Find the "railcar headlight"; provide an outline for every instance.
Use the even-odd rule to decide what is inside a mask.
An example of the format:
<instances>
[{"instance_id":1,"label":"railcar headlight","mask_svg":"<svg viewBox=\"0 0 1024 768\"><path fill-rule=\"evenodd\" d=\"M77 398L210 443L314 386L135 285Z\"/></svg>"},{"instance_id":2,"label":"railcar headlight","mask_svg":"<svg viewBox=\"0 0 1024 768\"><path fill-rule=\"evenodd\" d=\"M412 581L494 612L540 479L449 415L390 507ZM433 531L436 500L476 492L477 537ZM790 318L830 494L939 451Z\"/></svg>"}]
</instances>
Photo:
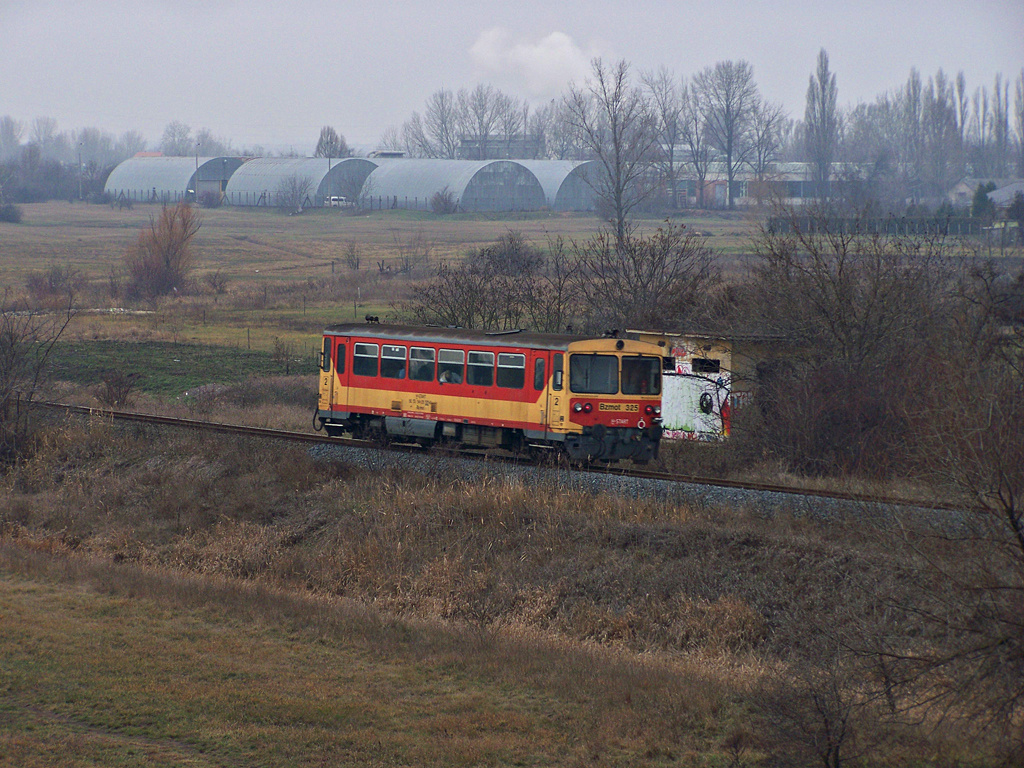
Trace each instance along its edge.
<instances>
[{"instance_id":1,"label":"railcar headlight","mask_svg":"<svg viewBox=\"0 0 1024 768\"><path fill-rule=\"evenodd\" d=\"M574 412L578 413L583 411L583 407L580 403L576 403L573 407Z\"/></svg>"},{"instance_id":2,"label":"railcar headlight","mask_svg":"<svg viewBox=\"0 0 1024 768\"><path fill-rule=\"evenodd\" d=\"M593 405L589 403L585 403L583 407L583 412L589 414L593 409Z\"/></svg>"}]
</instances>

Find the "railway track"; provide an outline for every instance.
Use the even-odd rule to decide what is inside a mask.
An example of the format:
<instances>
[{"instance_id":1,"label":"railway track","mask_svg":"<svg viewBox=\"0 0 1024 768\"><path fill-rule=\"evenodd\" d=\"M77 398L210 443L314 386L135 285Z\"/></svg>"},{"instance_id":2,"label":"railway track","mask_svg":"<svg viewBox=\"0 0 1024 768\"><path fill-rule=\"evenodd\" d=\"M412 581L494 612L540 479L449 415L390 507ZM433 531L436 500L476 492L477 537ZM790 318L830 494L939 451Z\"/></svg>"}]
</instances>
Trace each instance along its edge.
<instances>
[{"instance_id":1,"label":"railway track","mask_svg":"<svg viewBox=\"0 0 1024 768\"><path fill-rule=\"evenodd\" d=\"M427 449L414 444L398 443L383 444L348 438L331 437L324 435L163 416L50 402L40 401L31 404L35 408L105 419L181 429L186 429L332 447L422 455ZM568 467L573 472L601 476L749 492L757 494L768 494L807 499L825 499L844 502L928 510L958 511L963 507L923 500L840 491L800 488L792 486L657 472L630 467L587 465ZM532 466L536 464L520 457L498 455L464 448L451 451L463 458L505 463L520 466Z\"/></svg>"}]
</instances>

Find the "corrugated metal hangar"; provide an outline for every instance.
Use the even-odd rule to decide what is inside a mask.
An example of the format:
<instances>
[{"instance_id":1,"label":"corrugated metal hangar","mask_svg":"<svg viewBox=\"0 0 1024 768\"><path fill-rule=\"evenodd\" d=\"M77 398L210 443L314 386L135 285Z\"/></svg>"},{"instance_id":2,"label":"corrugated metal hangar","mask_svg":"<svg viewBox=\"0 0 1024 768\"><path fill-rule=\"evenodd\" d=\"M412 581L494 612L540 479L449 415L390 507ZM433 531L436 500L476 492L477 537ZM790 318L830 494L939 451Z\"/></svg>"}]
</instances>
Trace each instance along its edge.
<instances>
[{"instance_id":1,"label":"corrugated metal hangar","mask_svg":"<svg viewBox=\"0 0 1024 768\"><path fill-rule=\"evenodd\" d=\"M231 157L133 157L122 162L109 174L104 191L117 199L125 199L135 202L174 203L195 196L197 174L200 196L207 192L220 193L224 191L231 176L244 162L243 158Z\"/></svg>"},{"instance_id":2,"label":"corrugated metal hangar","mask_svg":"<svg viewBox=\"0 0 1024 768\"><path fill-rule=\"evenodd\" d=\"M332 158L136 157L123 162L111 172L104 190L115 198L139 202L171 203L193 198L198 193L200 200L205 193L222 194L222 203L238 206L281 206L283 197L301 190L297 203L305 208L358 201L363 207L431 210L434 196L446 192L461 211L474 212L527 211L550 209L558 211L589 211L594 209L594 193L585 176L594 164L566 161L396 159Z\"/></svg>"},{"instance_id":3,"label":"corrugated metal hangar","mask_svg":"<svg viewBox=\"0 0 1024 768\"><path fill-rule=\"evenodd\" d=\"M256 158L242 164L229 180L225 192L225 203L242 206L276 206L278 194L286 194L290 186L295 191L293 184L302 189L301 199L297 201L304 207L320 207L328 205L330 197L344 197L350 200L357 199L366 177L378 166L376 162L360 158Z\"/></svg>"},{"instance_id":4,"label":"corrugated metal hangar","mask_svg":"<svg viewBox=\"0 0 1024 768\"><path fill-rule=\"evenodd\" d=\"M479 161L418 159L397 159L384 162L368 176L362 195L365 205L372 207L430 210L432 200L436 194L447 191L461 210L470 212L539 210L546 206L544 191L536 177L517 162L504 160Z\"/></svg>"}]
</instances>

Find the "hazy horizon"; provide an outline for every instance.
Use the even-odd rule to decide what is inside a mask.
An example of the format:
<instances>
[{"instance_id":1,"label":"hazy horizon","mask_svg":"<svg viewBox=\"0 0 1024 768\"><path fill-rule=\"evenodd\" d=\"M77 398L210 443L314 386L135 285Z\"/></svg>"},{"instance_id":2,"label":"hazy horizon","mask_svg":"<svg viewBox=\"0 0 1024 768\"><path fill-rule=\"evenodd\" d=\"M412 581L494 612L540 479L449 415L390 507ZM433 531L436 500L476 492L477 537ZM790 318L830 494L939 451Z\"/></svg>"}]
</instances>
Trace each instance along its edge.
<instances>
[{"instance_id":1,"label":"hazy horizon","mask_svg":"<svg viewBox=\"0 0 1024 768\"><path fill-rule=\"evenodd\" d=\"M925 81L941 67L950 78L963 69L970 92L982 85L991 88L997 72L1012 83L1024 67L1024 3L999 0L965 5L951 0L840 3L698 1L674 6L643 0L626 5L606 0L554 4L526 0L516 5L456 2L442 6L403 2L380 6L315 0L285 10L264 0L139 0L130 6L87 0L80 2L0 0L0 113L29 124L37 117L55 117L60 131L96 127L116 135L136 129L155 147L168 123L177 120L234 144L311 153L322 125L333 125L354 146L372 148L386 127L401 125L437 88L471 87L482 81L538 105L559 97L569 83L587 77L592 57L629 60L635 73L664 67L686 76L724 59L746 59L765 98L781 103L791 118L802 118L807 84L820 48L826 48L838 82L840 104L848 107L900 87L914 66Z\"/></svg>"}]
</instances>

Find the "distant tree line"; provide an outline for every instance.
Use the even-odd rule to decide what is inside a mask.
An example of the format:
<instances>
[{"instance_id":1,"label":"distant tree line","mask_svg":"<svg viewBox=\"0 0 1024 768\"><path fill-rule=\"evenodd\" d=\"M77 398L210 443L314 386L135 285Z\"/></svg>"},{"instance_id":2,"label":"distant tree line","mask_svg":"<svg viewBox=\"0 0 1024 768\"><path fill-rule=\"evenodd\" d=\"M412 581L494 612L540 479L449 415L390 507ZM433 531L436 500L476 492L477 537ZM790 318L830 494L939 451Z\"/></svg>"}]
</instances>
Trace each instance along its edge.
<instances>
[{"instance_id":1,"label":"distant tree line","mask_svg":"<svg viewBox=\"0 0 1024 768\"><path fill-rule=\"evenodd\" d=\"M872 200L888 211L911 202L936 205L960 179L1024 177L1024 68L1015 79L996 74L992 85L969 86L962 71L951 77L941 70L926 79L913 68L903 86L846 109L839 105L839 77L831 70L827 51L821 50L809 78L804 115L794 118L762 95L747 61L720 61L691 75L679 75L664 67L632 76L628 62L593 61L591 78L569 86L562 98L537 106L485 83L457 90L439 88L400 126L388 127L379 138L378 148L423 158L597 160L601 166L600 200L610 221L621 220L623 212L637 207L670 211L692 199L699 208L716 204L706 196L706 179L724 172L727 181L724 205L734 207L742 173L749 197L768 198L773 164L782 160L813 164L812 196L824 200L856 189L860 208ZM80 181L84 193L101 191L107 174L117 163L148 147L139 131L128 131L119 138L95 128L59 132L55 119L39 116L28 126L9 116L0 117L0 193L12 202L76 196ZM194 131L184 122L171 121L154 147L168 156L267 155L260 145L237 149L205 128ZM342 135L331 126L322 127L314 156L342 158L353 153Z\"/></svg>"},{"instance_id":2,"label":"distant tree line","mask_svg":"<svg viewBox=\"0 0 1024 768\"><path fill-rule=\"evenodd\" d=\"M679 179L693 179L696 204L703 208L713 203L702 194L713 163L724 169L728 181L726 205L733 207L739 172L765 183L773 162L785 161L813 163L816 197L826 199L848 182L857 181L862 204L870 199L886 205L906 200L937 202L959 179L1024 177L1024 69L1013 82L997 73L992 86L969 87L962 71L951 77L941 70L926 80L913 68L902 87L850 108L839 107L838 76L831 70L826 50L821 50L809 81L803 119L791 117L760 93L748 61L721 61L690 76L679 76L665 68L640 74L633 83L627 61L610 64L595 59L589 81L571 86L561 99L536 108L485 83L470 89L435 91L403 125L386 129L379 142L380 148L403 151L412 157L485 159L492 158L598 160L606 170L605 147L617 144L623 119L630 124L632 159L645 165L646 191L639 177L630 186L643 199L655 192L662 209L680 206Z\"/></svg>"}]
</instances>

